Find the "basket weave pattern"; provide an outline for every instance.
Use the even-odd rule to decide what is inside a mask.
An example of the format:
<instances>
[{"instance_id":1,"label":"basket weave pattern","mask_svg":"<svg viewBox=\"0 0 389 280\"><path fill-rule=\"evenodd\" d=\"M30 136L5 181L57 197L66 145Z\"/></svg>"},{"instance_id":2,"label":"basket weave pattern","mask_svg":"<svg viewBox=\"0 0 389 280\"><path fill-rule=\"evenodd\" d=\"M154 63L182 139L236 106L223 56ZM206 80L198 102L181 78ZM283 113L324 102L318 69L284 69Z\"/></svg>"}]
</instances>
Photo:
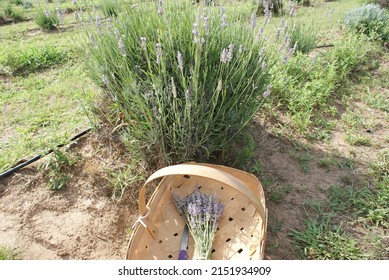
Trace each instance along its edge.
<instances>
[{"instance_id":1,"label":"basket weave pattern","mask_svg":"<svg viewBox=\"0 0 389 280\"><path fill-rule=\"evenodd\" d=\"M177 194L182 197L191 193L198 187L202 193L213 194L224 204L224 209L218 223L218 227L213 244L211 259L220 260L234 259L236 260L263 259L267 217L262 186L255 177L247 173L231 168L206 164L199 165L208 169L212 168L220 172L227 173L248 190L252 197L247 197L238 190L230 185L208 177L180 174L171 174L164 177L154 192L147 206L147 210L142 219L142 223L138 223L129 244L127 259L177 260L179 254L183 229L186 222L176 209L173 199L173 193ZM194 242L190 236L187 249L188 259L192 259L194 254ZM261 204L260 211L254 206L253 199ZM193 168L199 169L197 164L186 165Z\"/></svg>"}]
</instances>

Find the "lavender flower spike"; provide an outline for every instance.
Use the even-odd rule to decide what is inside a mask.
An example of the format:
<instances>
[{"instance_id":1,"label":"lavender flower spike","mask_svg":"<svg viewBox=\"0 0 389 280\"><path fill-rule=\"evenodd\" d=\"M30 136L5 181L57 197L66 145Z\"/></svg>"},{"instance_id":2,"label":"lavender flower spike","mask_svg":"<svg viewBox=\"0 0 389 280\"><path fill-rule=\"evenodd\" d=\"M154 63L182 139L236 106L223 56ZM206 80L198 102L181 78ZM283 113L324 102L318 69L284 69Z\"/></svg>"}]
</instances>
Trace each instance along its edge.
<instances>
[{"instance_id":1,"label":"lavender flower spike","mask_svg":"<svg viewBox=\"0 0 389 280\"><path fill-rule=\"evenodd\" d=\"M254 13L256 12L252 13L250 20L250 26L252 30L254 30L256 26L256 13Z\"/></svg>"},{"instance_id":2,"label":"lavender flower spike","mask_svg":"<svg viewBox=\"0 0 389 280\"><path fill-rule=\"evenodd\" d=\"M157 43L156 46L156 63L159 64L161 63L162 51L162 45L159 43Z\"/></svg>"},{"instance_id":3,"label":"lavender flower spike","mask_svg":"<svg viewBox=\"0 0 389 280\"><path fill-rule=\"evenodd\" d=\"M141 48L144 50L146 50L146 38L144 37L140 37L141 43Z\"/></svg>"},{"instance_id":4,"label":"lavender flower spike","mask_svg":"<svg viewBox=\"0 0 389 280\"><path fill-rule=\"evenodd\" d=\"M104 84L105 85L107 86L108 84L108 78L105 76L103 76L102 81Z\"/></svg>"},{"instance_id":5,"label":"lavender flower spike","mask_svg":"<svg viewBox=\"0 0 389 280\"><path fill-rule=\"evenodd\" d=\"M227 15L225 13L225 8L222 6L220 10L221 12L220 20L221 24L221 27L224 28L228 26L227 19Z\"/></svg>"},{"instance_id":6,"label":"lavender flower spike","mask_svg":"<svg viewBox=\"0 0 389 280\"><path fill-rule=\"evenodd\" d=\"M228 46L227 57L227 61L229 62L231 61L233 57L233 52L234 46L235 45L231 44Z\"/></svg>"},{"instance_id":7,"label":"lavender flower spike","mask_svg":"<svg viewBox=\"0 0 389 280\"><path fill-rule=\"evenodd\" d=\"M209 29L208 18L205 12L204 10L202 17L204 30L207 32L205 32L207 36L209 33Z\"/></svg>"},{"instance_id":8,"label":"lavender flower spike","mask_svg":"<svg viewBox=\"0 0 389 280\"><path fill-rule=\"evenodd\" d=\"M182 72L183 70L183 64L182 55L178 50L177 55L178 67Z\"/></svg>"},{"instance_id":9,"label":"lavender flower spike","mask_svg":"<svg viewBox=\"0 0 389 280\"><path fill-rule=\"evenodd\" d=\"M193 25L192 33L194 37L193 41L196 43L200 42L199 41L198 37L199 33L198 31L199 21L198 17L197 16L196 19Z\"/></svg>"},{"instance_id":10,"label":"lavender flower spike","mask_svg":"<svg viewBox=\"0 0 389 280\"><path fill-rule=\"evenodd\" d=\"M260 40L264 31L264 27L262 27L257 34L257 39Z\"/></svg>"},{"instance_id":11,"label":"lavender flower spike","mask_svg":"<svg viewBox=\"0 0 389 280\"><path fill-rule=\"evenodd\" d=\"M271 91L271 85L267 85L266 91L263 93L263 97L268 97L270 95Z\"/></svg>"},{"instance_id":12,"label":"lavender flower spike","mask_svg":"<svg viewBox=\"0 0 389 280\"><path fill-rule=\"evenodd\" d=\"M56 9L57 13L57 16L60 21L64 20L63 19L64 14L60 7L58 6Z\"/></svg>"},{"instance_id":13,"label":"lavender flower spike","mask_svg":"<svg viewBox=\"0 0 389 280\"><path fill-rule=\"evenodd\" d=\"M164 11L162 4L163 6L163 0L158 0L158 15L161 15L159 16L163 15Z\"/></svg>"},{"instance_id":14,"label":"lavender flower spike","mask_svg":"<svg viewBox=\"0 0 389 280\"><path fill-rule=\"evenodd\" d=\"M97 14L96 19L96 25L100 33L102 33L102 23L101 19Z\"/></svg>"},{"instance_id":15,"label":"lavender flower spike","mask_svg":"<svg viewBox=\"0 0 389 280\"><path fill-rule=\"evenodd\" d=\"M121 37L118 42L118 46L123 56L126 56L127 54L125 46Z\"/></svg>"},{"instance_id":16,"label":"lavender flower spike","mask_svg":"<svg viewBox=\"0 0 389 280\"><path fill-rule=\"evenodd\" d=\"M227 55L228 52L226 48L225 47L222 51L220 60L221 60L222 63L226 63L228 62Z\"/></svg>"}]
</instances>

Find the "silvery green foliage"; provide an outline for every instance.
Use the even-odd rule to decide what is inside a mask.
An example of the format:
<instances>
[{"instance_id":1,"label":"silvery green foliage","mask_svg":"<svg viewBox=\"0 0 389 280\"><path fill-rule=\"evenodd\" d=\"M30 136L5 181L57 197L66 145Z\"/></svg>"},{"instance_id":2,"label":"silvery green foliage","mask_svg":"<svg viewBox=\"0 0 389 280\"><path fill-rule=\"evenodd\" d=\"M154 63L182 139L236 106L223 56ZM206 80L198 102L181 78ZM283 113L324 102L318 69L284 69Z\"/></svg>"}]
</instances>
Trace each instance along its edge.
<instances>
[{"instance_id":1,"label":"silvery green foliage","mask_svg":"<svg viewBox=\"0 0 389 280\"><path fill-rule=\"evenodd\" d=\"M264 27L262 24L255 25L247 18L244 24L237 25L233 18L234 14L230 13L223 7L209 9L205 5L202 9L194 8L191 1L160 1L152 5L140 5L136 8L125 6L119 15L110 19L108 24L101 18L83 16L86 34L84 47L86 67L91 78L104 89L107 97L106 102L120 111L128 135L126 142L130 148L140 149L145 159L153 164L162 164L193 160L204 161L217 156L245 126L259 109L270 93L270 70L276 58L266 52L264 47L267 37L262 35Z\"/></svg>"},{"instance_id":2,"label":"silvery green foliage","mask_svg":"<svg viewBox=\"0 0 389 280\"><path fill-rule=\"evenodd\" d=\"M353 10L347 13L344 19L344 23L347 28L355 31L359 33L363 33L374 39L388 41L389 37L389 30L388 26L389 24L388 19L388 15L386 14L384 9L380 8L380 6L375 4L368 4Z\"/></svg>"}]
</instances>

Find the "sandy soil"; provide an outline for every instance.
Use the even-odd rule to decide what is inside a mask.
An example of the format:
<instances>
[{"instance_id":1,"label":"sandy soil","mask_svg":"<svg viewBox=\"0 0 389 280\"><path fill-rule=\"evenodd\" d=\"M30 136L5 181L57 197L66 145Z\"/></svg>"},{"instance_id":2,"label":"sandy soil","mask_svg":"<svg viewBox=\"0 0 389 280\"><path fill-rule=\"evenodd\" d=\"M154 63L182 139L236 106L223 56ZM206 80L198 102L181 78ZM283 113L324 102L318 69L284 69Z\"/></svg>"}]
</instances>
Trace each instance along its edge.
<instances>
[{"instance_id":1,"label":"sandy soil","mask_svg":"<svg viewBox=\"0 0 389 280\"><path fill-rule=\"evenodd\" d=\"M133 223L137 217L137 209L136 200L139 184L134 185L127 189L123 198L119 201L112 198L112 189L108 188L109 182L106 169L126 166L128 159L125 151L110 133L100 132L87 135L69 148L79 159L74 167L68 170L72 180L66 188L60 191L52 191L47 188L47 179L40 166L44 159L0 181L0 245L15 248L19 251L21 259L124 259ZM258 177L264 186L269 213L266 259L296 259L288 232L292 229L303 229L308 214L303 202L308 199L326 199L326 191L332 185L337 184L342 185L357 182L366 173L367 163L376 160L378 154L386 150L389 131L387 115L381 111L371 109L357 100L349 106L364 118L374 120L374 127L362 133L370 137L372 146L350 146L345 140L346 128L341 126L336 127L331 142L325 143L312 141L305 149L298 148L308 143L303 139L290 140L278 137L272 132L277 124L258 118L252 123L251 128L256 144L255 159L261 167ZM325 158L335 159L338 163L348 161L352 155L353 168L341 168L336 164L324 166L319 162ZM305 172L299 155L309 154ZM281 195L280 199L272 199L272 194L278 191ZM389 89L380 89L383 95L389 98Z\"/></svg>"}]
</instances>

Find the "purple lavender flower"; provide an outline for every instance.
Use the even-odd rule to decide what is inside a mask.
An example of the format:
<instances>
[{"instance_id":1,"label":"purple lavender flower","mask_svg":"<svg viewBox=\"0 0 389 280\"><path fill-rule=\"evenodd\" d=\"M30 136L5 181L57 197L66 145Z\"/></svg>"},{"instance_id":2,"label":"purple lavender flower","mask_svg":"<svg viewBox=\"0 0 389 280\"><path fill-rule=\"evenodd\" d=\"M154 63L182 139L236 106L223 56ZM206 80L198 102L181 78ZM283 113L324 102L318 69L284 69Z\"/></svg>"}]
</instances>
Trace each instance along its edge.
<instances>
[{"instance_id":1,"label":"purple lavender flower","mask_svg":"<svg viewBox=\"0 0 389 280\"><path fill-rule=\"evenodd\" d=\"M102 23L101 19L97 14L96 19L96 25L99 31L99 33L102 33Z\"/></svg>"},{"instance_id":2,"label":"purple lavender flower","mask_svg":"<svg viewBox=\"0 0 389 280\"><path fill-rule=\"evenodd\" d=\"M121 37L118 42L118 47L121 52L123 56L126 56L127 54L125 46L123 41Z\"/></svg>"},{"instance_id":3,"label":"purple lavender flower","mask_svg":"<svg viewBox=\"0 0 389 280\"><path fill-rule=\"evenodd\" d=\"M264 70L265 70L267 66L266 62L263 62L261 66L261 69Z\"/></svg>"},{"instance_id":4,"label":"purple lavender flower","mask_svg":"<svg viewBox=\"0 0 389 280\"><path fill-rule=\"evenodd\" d=\"M181 69L179 70L183 71L183 61L181 52L178 51L177 53L178 69Z\"/></svg>"},{"instance_id":5,"label":"purple lavender flower","mask_svg":"<svg viewBox=\"0 0 389 280\"><path fill-rule=\"evenodd\" d=\"M222 51L220 60L221 60L222 63L227 63L228 59L227 61L227 55L228 51L225 47Z\"/></svg>"},{"instance_id":6,"label":"purple lavender flower","mask_svg":"<svg viewBox=\"0 0 389 280\"><path fill-rule=\"evenodd\" d=\"M288 5L289 11L289 15L292 16L296 16L296 12L295 10L296 6L294 2L293 4L293 1L289 0Z\"/></svg>"},{"instance_id":7,"label":"purple lavender flower","mask_svg":"<svg viewBox=\"0 0 389 280\"><path fill-rule=\"evenodd\" d=\"M72 2L76 7L78 4L76 0L72 0Z\"/></svg>"},{"instance_id":8,"label":"purple lavender flower","mask_svg":"<svg viewBox=\"0 0 389 280\"><path fill-rule=\"evenodd\" d=\"M188 101L189 100L190 102L191 96L190 91L188 90L186 90L185 95L186 100Z\"/></svg>"},{"instance_id":9,"label":"purple lavender flower","mask_svg":"<svg viewBox=\"0 0 389 280\"><path fill-rule=\"evenodd\" d=\"M271 7L270 0L264 0L263 2L264 8L263 13L264 11L265 16L268 17L271 15Z\"/></svg>"},{"instance_id":10,"label":"purple lavender flower","mask_svg":"<svg viewBox=\"0 0 389 280\"><path fill-rule=\"evenodd\" d=\"M158 12L157 10L159 16L163 15L164 11L163 6L163 0L158 0Z\"/></svg>"},{"instance_id":11,"label":"purple lavender flower","mask_svg":"<svg viewBox=\"0 0 389 280\"><path fill-rule=\"evenodd\" d=\"M162 51L162 45L160 43L156 43L156 63L159 64L161 63Z\"/></svg>"},{"instance_id":12,"label":"purple lavender flower","mask_svg":"<svg viewBox=\"0 0 389 280\"><path fill-rule=\"evenodd\" d=\"M196 19L193 25L192 33L194 37L193 41L196 43L198 43L199 39L198 40L199 30L198 32L199 20L197 16Z\"/></svg>"},{"instance_id":13,"label":"purple lavender flower","mask_svg":"<svg viewBox=\"0 0 389 280\"><path fill-rule=\"evenodd\" d=\"M227 16L225 12L225 8L222 6L220 10L221 12L220 20L221 24L222 29L223 28L226 28L228 25L227 20Z\"/></svg>"},{"instance_id":14,"label":"purple lavender flower","mask_svg":"<svg viewBox=\"0 0 389 280\"><path fill-rule=\"evenodd\" d=\"M256 25L256 14L255 12L253 13L252 14L250 18L250 27L253 31L255 29Z\"/></svg>"},{"instance_id":15,"label":"purple lavender flower","mask_svg":"<svg viewBox=\"0 0 389 280\"><path fill-rule=\"evenodd\" d=\"M106 20L106 29L109 30L111 29L111 18L108 17Z\"/></svg>"},{"instance_id":16,"label":"purple lavender flower","mask_svg":"<svg viewBox=\"0 0 389 280\"><path fill-rule=\"evenodd\" d=\"M51 12L47 10L45 10L45 13L46 17L51 17Z\"/></svg>"},{"instance_id":17,"label":"purple lavender flower","mask_svg":"<svg viewBox=\"0 0 389 280\"><path fill-rule=\"evenodd\" d=\"M286 64L287 63L289 58L288 54L284 55L282 59L282 63Z\"/></svg>"},{"instance_id":18,"label":"purple lavender flower","mask_svg":"<svg viewBox=\"0 0 389 280\"><path fill-rule=\"evenodd\" d=\"M64 20L63 19L64 14L60 7L58 6L56 9L57 13L57 16L60 21Z\"/></svg>"},{"instance_id":19,"label":"purple lavender flower","mask_svg":"<svg viewBox=\"0 0 389 280\"><path fill-rule=\"evenodd\" d=\"M264 27L261 27L261 28L257 34L257 39L260 40L262 36L262 35L264 32Z\"/></svg>"},{"instance_id":20,"label":"purple lavender flower","mask_svg":"<svg viewBox=\"0 0 389 280\"><path fill-rule=\"evenodd\" d=\"M267 85L266 90L263 94L263 97L268 97L270 95L271 91L271 85Z\"/></svg>"},{"instance_id":21,"label":"purple lavender flower","mask_svg":"<svg viewBox=\"0 0 389 280\"><path fill-rule=\"evenodd\" d=\"M227 57L227 62L231 62L233 57L233 50L235 46L232 44L231 43L228 47L227 55L226 59Z\"/></svg>"},{"instance_id":22,"label":"purple lavender flower","mask_svg":"<svg viewBox=\"0 0 389 280\"><path fill-rule=\"evenodd\" d=\"M264 59L265 48L264 47L262 48L261 49L258 54L258 61L262 61L263 57Z\"/></svg>"},{"instance_id":23,"label":"purple lavender flower","mask_svg":"<svg viewBox=\"0 0 389 280\"><path fill-rule=\"evenodd\" d=\"M120 39L120 34L117 28L114 29L114 34L117 41L121 40Z\"/></svg>"},{"instance_id":24,"label":"purple lavender flower","mask_svg":"<svg viewBox=\"0 0 389 280\"><path fill-rule=\"evenodd\" d=\"M108 84L108 79L105 75L102 77L102 82L105 83L103 84L107 86Z\"/></svg>"},{"instance_id":25,"label":"purple lavender flower","mask_svg":"<svg viewBox=\"0 0 389 280\"><path fill-rule=\"evenodd\" d=\"M202 17L203 22L203 26L206 34L207 36L209 33L209 27L208 18L204 10Z\"/></svg>"},{"instance_id":26,"label":"purple lavender flower","mask_svg":"<svg viewBox=\"0 0 389 280\"><path fill-rule=\"evenodd\" d=\"M144 50L146 50L146 37L140 37L141 43L141 48Z\"/></svg>"}]
</instances>

